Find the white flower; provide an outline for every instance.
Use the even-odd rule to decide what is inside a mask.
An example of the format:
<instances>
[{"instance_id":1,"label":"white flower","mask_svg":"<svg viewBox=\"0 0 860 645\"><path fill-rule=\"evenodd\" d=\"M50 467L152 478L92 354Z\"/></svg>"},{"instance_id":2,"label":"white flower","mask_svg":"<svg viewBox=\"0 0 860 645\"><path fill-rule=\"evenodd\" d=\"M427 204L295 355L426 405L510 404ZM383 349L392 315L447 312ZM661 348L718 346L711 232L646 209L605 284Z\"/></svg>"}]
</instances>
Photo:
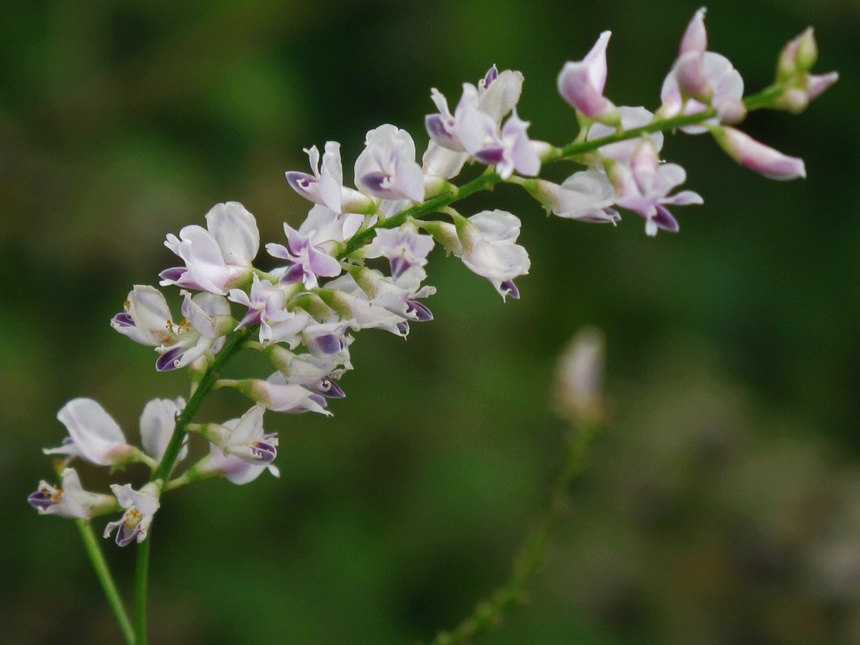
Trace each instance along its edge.
<instances>
[{"instance_id":1,"label":"white flower","mask_svg":"<svg viewBox=\"0 0 860 645\"><path fill-rule=\"evenodd\" d=\"M108 538L113 531L117 528L116 541L117 545L124 547L134 541L140 543L145 539L154 516L159 507L158 488L154 483L148 483L139 491L135 491L129 484L121 485L112 484L111 488L121 507L127 510L120 520L108 523L103 534L103 538Z\"/></svg>"},{"instance_id":2,"label":"white flower","mask_svg":"<svg viewBox=\"0 0 860 645\"><path fill-rule=\"evenodd\" d=\"M355 183L358 188L371 196L386 200L408 199L418 203L424 200L424 181L421 168L415 161L415 145L409 133L390 124L385 124L367 133L366 146L355 162Z\"/></svg>"},{"instance_id":3,"label":"white flower","mask_svg":"<svg viewBox=\"0 0 860 645\"><path fill-rule=\"evenodd\" d=\"M285 342L292 343L304 327L311 322L311 318L303 310L291 311L287 309L287 303L293 292L291 289L279 284L275 286L269 282L261 280L255 275L249 294L237 289L230 291L229 299L249 308L236 330L254 324L260 324L259 338L261 343L266 344Z\"/></svg>"},{"instance_id":4,"label":"white flower","mask_svg":"<svg viewBox=\"0 0 860 645\"><path fill-rule=\"evenodd\" d=\"M210 444L210 453L194 466L189 472L193 472L195 477L204 477L214 475L221 475L234 484L240 485L252 482L263 472L267 469L274 476L279 477L279 470L273 464L261 465L255 465L243 460L235 455L226 453L214 444Z\"/></svg>"},{"instance_id":5,"label":"white flower","mask_svg":"<svg viewBox=\"0 0 860 645\"><path fill-rule=\"evenodd\" d=\"M722 122L735 122L741 120L746 113L742 102L744 82L729 60L722 55L707 51L707 36L704 24L705 9L701 8L697 11L686 30L679 50L679 56L665 80L661 89L662 106L659 111L663 118L701 113L711 107L717 110L717 117L708 121L711 126ZM707 127L696 125L681 127L682 131L691 134L699 134L707 131Z\"/></svg>"},{"instance_id":6,"label":"white flower","mask_svg":"<svg viewBox=\"0 0 860 645\"><path fill-rule=\"evenodd\" d=\"M267 465L273 462L277 454L278 439L276 433L265 434L263 426L263 419L266 407L258 404L249 409L240 419L233 419L221 424L206 424L200 431L202 435L226 453L236 456L248 463L255 465Z\"/></svg>"},{"instance_id":7,"label":"white flower","mask_svg":"<svg viewBox=\"0 0 860 645\"><path fill-rule=\"evenodd\" d=\"M530 267L530 262L527 251L516 242L521 226L520 220L509 212L498 210L481 212L467 219L457 214L453 214L454 225L437 222L429 222L423 226L433 234L434 238L445 246L448 250L461 259L468 268L477 274L488 279L504 299L507 295L517 299L520 294L512 279L527 274Z\"/></svg>"},{"instance_id":8,"label":"white flower","mask_svg":"<svg viewBox=\"0 0 860 645\"><path fill-rule=\"evenodd\" d=\"M336 213L348 213L365 212L373 209L373 201L361 193L343 185L343 175L339 143L330 141L326 143L321 166L319 152L316 146L303 150L308 154L313 174L294 171L286 171L286 177L291 187L302 196L315 203L326 206Z\"/></svg>"},{"instance_id":9,"label":"white flower","mask_svg":"<svg viewBox=\"0 0 860 645\"><path fill-rule=\"evenodd\" d=\"M299 229L294 229L285 223L284 230L288 240L288 247L271 242L266 245L267 251L274 257L288 260L291 264L282 275L281 281L288 284L302 282L307 289L317 288L318 282L317 277L335 277L341 273L341 264L335 257L341 243L351 238L361 226L364 220L363 215L353 214L340 215L325 206L318 205L313 207Z\"/></svg>"},{"instance_id":10,"label":"white flower","mask_svg":"<svg viewBox=\"0 0 860 645\"><path fill-rule=\"evenodd\" d=\"M612 32L605 31L582 61L567 62L560 73L557 80L558 89L563 99L578 111L588 118L609 124L618 124L618 114L615 105L603 95L608 71L606 57L606 49Z\"/></svg>"},{"instance_id":11,"label":"white flower","mask_svg":"<svg viewBox=\"0 0 860 645\"><path fill-rule=\"evenodd\" d=\"M145 451L157 461L160 462L173 434L178 417L186 405L183 398L179 397L175 400L167 399L153 399L146 404L140 418L141 443ZM188 450L185 444L177 457L177 462L183 460L187 455ZM187 435L184 443L187 444Z\"/></svg>"},{"instance_id":12,"label":"white flower","mask_svg":"<svg viewBox=\"0 0 860 645\"><path fill-rule=\"evenodd\" d=\"M215 354L223 347L224 338L233 328L234 322L230 316L230 305L224 297L208 293L199 293L193 296L187 291L180 292L184 298L181 309L183 318L178 324L174 321L163 294L152 286L136 284L125 302L124 312L116 315L110 323L114 329L139 343L154 347L160 355L156 362L157 371L165 371L185 367L208 352Z\"/></svg>"},{"instance_id":13,"label":"white flower","mask_svg":"<svg viewBox=\"0 0 860 645\"><path fill-rule=\"evenodd\" d=\"M610 169L610 176L615 186L618 197L615 204L640 214L646 221L646 235L653 236L661 229L671 232L677 232L680 227L666 205L687 205L704 203L701 196L692 191L682 191L674 195L668 194L686 180L686 171L678 164L661 164L654 145L647 139L641 142L629 166L619 163L613 164Z\"/></svg>"},{"instance_id":14,"label":"white flower","mask_svg":"<svg viewBox=\"0 0 860 645\"><path fill-rule=\"evenodd\" d=\"M28 497L28 503L41 514L51 514L70 519L89 519L115 507L115 501L113 497L106 495L93 493L83 490L78 475L74 469L66 467L61 474L62 480L61 487L51 486L46 481L41 481L37 490Z\"/></svg>"},{"instance_id":15,"label":"white flower","mask_svg":"<svg viewBox=\"0 0 860 645\"><path fill-rule=\"evenodd\" d=\"M60 447L42 450L46 454L63 454L80 457L89 462L101 466L110 465L114 466L127 464L135 460L139 453L138 449L128 444L121 429L114 419L96 401L86 398L77 398L70 401L58 412L57 417L66 427L70 436Z\"/></svg>"},{"instance_id":16,"label":"white flower","mask_svg":"<svg viewBox=\"0 0 860 645\"><path fill-rule=\"evenodd\" d=\"M213 207L206 215L207 229L194 225L184 227L180 232L180 236L168 235L164 245L185 261L185 267L175 267L164 271L160 274L162 286L173 285L206 291L224 296L230 288L239 285L250 277L253 261L257 254L260 241L258 229L253 215L237 202L227 202Z\"/></svg>"}]
</instances>

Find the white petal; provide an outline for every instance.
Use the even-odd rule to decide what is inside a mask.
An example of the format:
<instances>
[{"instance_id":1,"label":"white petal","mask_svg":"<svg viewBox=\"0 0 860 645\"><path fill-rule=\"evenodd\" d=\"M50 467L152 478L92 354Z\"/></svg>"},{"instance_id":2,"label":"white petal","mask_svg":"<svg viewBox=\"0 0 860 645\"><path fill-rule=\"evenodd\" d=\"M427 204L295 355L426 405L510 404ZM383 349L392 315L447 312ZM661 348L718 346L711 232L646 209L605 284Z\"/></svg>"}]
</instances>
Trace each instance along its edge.
<instances>
[{"instance_id":1,"label":"white petal","mask_svg":"<svg viewBox=\"0 0 860 645\"><path fill-rule=\"evenodd\" d=\"M260 243L260 236L254 216L238 202L227 202L213 207L206 216L208 230L217 242L222 254L223 260L229 264L242 267L247 267L251 265L258 252Z\"/></svg>"}]
</instances>

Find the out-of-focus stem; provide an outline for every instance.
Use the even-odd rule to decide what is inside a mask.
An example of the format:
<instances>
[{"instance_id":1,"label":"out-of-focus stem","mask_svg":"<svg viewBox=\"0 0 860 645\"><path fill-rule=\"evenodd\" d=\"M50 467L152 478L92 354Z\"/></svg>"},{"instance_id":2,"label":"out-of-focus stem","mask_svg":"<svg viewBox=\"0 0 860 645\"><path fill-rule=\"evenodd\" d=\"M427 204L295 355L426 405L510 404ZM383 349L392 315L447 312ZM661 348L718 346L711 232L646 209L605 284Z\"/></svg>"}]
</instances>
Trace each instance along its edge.
<instances>
[{"instance_id":1,"label":"out-of-focus stem","mask_svg":"<svg viewBox=\"0 0 860 645\"><path fill-rule=\"evenodd\" d=\"M551 489L548 505L531 528L514 560L510 578L486 599L479 602L473 613L451 631L438 633L432 645L452 645L470 642L477 636L499 623L508 608L523 597L526 584L543 563L549 535L564 508L569 484L585 470L590 447L601 426L597 423L580 425L573 429L569 438L566 460Z\"/></svg>"},{"instance_id":2,"label":"out-of-focus stem","mask_svg":"<svg viewBox=\"0 0 860 645\"><path fill-rule=\"evenodd\" d=\"M80 519L76 521L85 549L108 602L115 617L127 645L136 645L134 630L121 599L109 568L90 524L87 520Z\"/></svg>"}]
</instances>

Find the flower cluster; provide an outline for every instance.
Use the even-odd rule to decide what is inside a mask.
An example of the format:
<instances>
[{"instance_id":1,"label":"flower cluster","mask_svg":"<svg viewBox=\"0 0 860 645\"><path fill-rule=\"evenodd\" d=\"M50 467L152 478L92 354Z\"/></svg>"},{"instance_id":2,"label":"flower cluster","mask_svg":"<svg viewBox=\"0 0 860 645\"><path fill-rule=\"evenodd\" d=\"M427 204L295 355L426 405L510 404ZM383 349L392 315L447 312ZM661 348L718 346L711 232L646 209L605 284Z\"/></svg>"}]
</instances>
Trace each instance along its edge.
<instances>
[{"instance_id":1,"label":"flower cluster","mask_svg":"<svg viewBox=\"0 0 860 645\"><path fill-rule=\"evenodd\" d=\"M805 176L803 162L760 144L733 127L753 108L768 107L798 112L836 80L836 73L818 76L808 73L817 55L811 30L790 42L780 56L776 83L755 97L743 99L743 79L724 56L708 51L703 9L696 12L681 41L678 57L663 84L659 109L619 106L604 96L608 70L605 56L611 33L604 32L584 59L566 63L557 78L560 95L574 110L581 129L573 142L560 148L528 137L529 124L516 113L524 81L521 72L491 68L477 84L465 83L453 113L445 96L434 88L430 95L437 111L425 117L429 143L419 164L412 135L388 123L366 133L365 147L356 160L352 185L346 185L338 142L307 148L311 172L287 171L288 185L314 205L298 228L284 223L285 240L266 244L268 271L254 265L262 245L255 217L236 201L215 205L205 217L206 226L188 225L164 242L182 263L160 272L160 287L179 287L181 317L175 317L163 292L153 286L135 285L111 326L135 342L155 348L157 371L188 369L192 383L190 399L156 399L146 404L140 419L141 448L128 443L118 424L93 399L72 399L57 415L70 434L62 446L44 452L64 456L59 468L61 487L42 482L28 501L41 513L88 520L100 514L123 513L105 529L122 546L145 539L163 491L207 477L222 476L236 484L250 483L266 469L276 476L277 435L264 431L265 411L329 414L328 401L345 396L339 381L352 367L349 350L357 331L378 328L405 338L413 324L434 318L425 301L436 289L426 284L428 256L437 244L491 284L502 297L520 298L516 280L530 271L529 254L517 241L522 223L516 215L496 208L465 216L450 206L459 199L503 180L521 186L549 211L565 219L617 224L621 208L643 217L647 235L680 228L669 207L703 203L697 192L676 190L687 178L682 166L662 162L663 131L678 129L691 134L708 132L741 164L775 180ZM114 469L142 462L152 470L151 480L136 491L129 483L112 485L112 495L86 492L70 462L75 459ZM191 423L203 397L222 386L235 389L250 399L251 407L239 417L218 423ZM242 347L258 351L269 361L273 372L265 378L218 379L223 363ZM544 163L571 161L583 166L559 184L538 177ZM181 475L173 476L176 463L188 459L187 433L194 433L209 446ZM483 173L457 186L452 182L468 167L485 167Z\"/></svg>"}]
</instances>

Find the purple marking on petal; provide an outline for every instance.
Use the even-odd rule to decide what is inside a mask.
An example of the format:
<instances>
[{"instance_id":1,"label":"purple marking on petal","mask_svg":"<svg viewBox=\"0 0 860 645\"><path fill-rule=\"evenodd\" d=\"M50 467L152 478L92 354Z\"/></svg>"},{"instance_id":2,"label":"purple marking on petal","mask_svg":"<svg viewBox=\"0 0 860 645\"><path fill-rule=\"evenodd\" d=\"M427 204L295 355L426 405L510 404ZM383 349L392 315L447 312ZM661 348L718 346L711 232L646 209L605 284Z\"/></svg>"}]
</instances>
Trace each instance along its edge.
<instances>
[{"instance_id":1,"label":"purple marking on petal","mask_svg":"<svg viewBox=\"0 0 860 645\"><path fill-rule=\"evenodd\" d=\"M180 281L187 271L187 267L172 267L174 268L169 268L159 273L159 277L167 281L172 282L176 282Z\"/></svg>"},{"instance_id":2,"label":"purple marking on petal","mask_svg":"<svg viewBox=\"0 0 860 645\"><path fill-rule=\"evenodd\" d=\"M501 147L490 147L479 151L474 154L475 159L482 163L489 165L496 165L500 163L504 160L504 149Z\"/></svg>"},{"instance_id":3,"label":"purple marking on petal","mask_svg":"<svg viewBox=\"0 0 860 645\"><path fill-rule=\"evenodd\" d=\"M297 263L290 266L282 277L280 282L286 284L292 284L303 281L304 277L304 268L302 264Z\"/></svg>"},{"instance_id":4,"label":"purple marking on petal","mask_svg":"<svg viewBox=\"0 0 860 645\"><path fill-rule=\"evenodd\" d=\"M177 363L185 352L185 348L178 346L173 346L159 356L156 362L156 369L160 372L169 371L177 368Z\"/></svg>"},{"instance_id":5,"label":"purple marking on petal","mask_svg":"<svg viewBox=\"0 0 860 645\"><path fill-rule=\"evenodd\" d=\"M483 80L484 84L484 88L490 87L488 86L497 79L499 74L495 63L487 72Z\"/></svg>"},{"instance_id":6,"label":"purple marking on petal","mask_svg":"<svg viewBox=\"0 0 860 645\"><path fill-rule=\"evenodd\" d=\"M111 322L121 327L136 327L135 323L131 316L127 313L119 313L114 316Z\"/></svg>"},{"instance_id":7,"label":"purple marking on petal","mask_svg":"<svg viewBox=\"0 0 860 645\"><path fill-rule=\"evenodd\" d=\"M679 224L670 211L660 204L656 204L656 215L650 219L660 228L669 232L678 232L679 228Z\"/></svg>"},{"instance_id":8,"label":"purple marking on petal","mask_svg":"<svg viewBox=\"0 0 860 645\"><path fill-rule=\"evenodd\" d=\"M261 464L268 464L273 462L277 454L277 450L275 445L262 441L255 441L250 446L252 454Z\"/></svg>"},{"instance_id":9,"label":"purple marking on petal","mask_svg":"<svg viewBox=\"0 0 860 645\"><path fill-rule=\"evenodd\" d=\"M318 180L313 176L307 173L295 171L289 171L284 174L290 186L298 193L302 196L312 201L314 201L311 193L309 189L312 185L318 184Z\"/></svg>"},{"instance_id":10,"label":"purple marking on petal","mask_svg":"<svg viewBox=\"0 0 860 645\"><path fill-rule=\"evenodd\" d=\"M440 145L447 147L451 144L458 145L459 143L449 130L445 119L439 114L434 114L425 116L425 126L430 137L436 141Z\"/></svg>"},{"instance_id":11,"label":"purple marking on petal","mask_svg":"<svg viewBox=\"0 0 860 645\"><path fill-rule=\"evenodd\" d=\"M319 393L328 398L344 398L345 394L338 384L331 379L327 377L321 380L318 387L316 388Z\"/></svg>"},{"instance_id":12,"label":"purple marking on petal","mask_svg":"<svg viewBox=\"0 0 860 645\"><path fill-rule=\"evenodd\" d=\"M442 138L447 139L451 137L445 125L445 121L439 113L425 116L425 125L429 135L435 138Z\"/></svg>"},{"instance_id":13,"label":"purple marking on petal","mask_svg":"<svg viewBox=\"0 0 860 645\"><path fill-rule=\"evenodd\" d=\"M246 314L239 323L236 328L237 330L248 326L260 323L262 318L262 310L249 309Z\"/></svg>"},{"instance_id":14,"label":"purple marking on petal","mask_svg":"<svg viewBox=\"0 0 860 645\"><path fill-rule=\"evenodd\" d=\"M312 394L309 399L318 405L322 407L327 407L327 403L324 397L316 394Z\"/></svg>"},{"instance_id":15,"label":"purple marking on petal","mask_svg":"<svg viewBox=\"0 0 860 645\"><path fill-rule=\"evenodd\" d=\"M118 528L116 538L116 544L121 547L124 547L136 540L141 531L139 525L136 525L131 529L126 522L121 522Z\"/></svg>"},{"instance_id":16,"label":"purple marking on petal","mask_svg":"<svg viewBox=\"0 0 860 645\"><path fill-rule=\"evenodd\" d=\"M316 344L320 351L326 354L334 354L340 351L344 346L342 340L333 334L320 335L315 340Z\"/></svg>"},{"instance_id":17,"label":"purple marking on petal","mask_svg":"<svg viewBox=\"0 0 860 645\"><path fill-rule=\"evenodd\" d=\"M409 323L405 321L396 324L397 329L401 332L403 336L407 335L410 329Z\"/></svg>"},{"instance_id":18,"label":"purple marking on petal","mask_svg":"<svg viewBox=\"0 0 860 645\"><path fill-rule=\"evenodd\" d=\"M512 280L502 281L500 285L500 290L504 292L507 295L515 299L520 299L520 293L518 289Z\"/></svg>"},{"instance_id":19,"label":"purple marking on petal","mask_svg":"<svg viewBox=\"0 0 860 645\"><path fill-rule=\"evenodd\" d=\"M416 320L423 322L433 320L433 314L425 305L415 300L406 300L406 313L416 313Z\"/></svg>"},{"instance_id":20,"label":"purple marking on petal","mask_svg":"<svg viewBox=\"0 0 860 645\"><path fill-rule=\"evenodd\" d=\"M39 490L28 496L27 501L33 508L45 510L50 507L56 504L57 502L51 492L46 490Z\"/></svg>"},{"instance_id":21,"label":"purple marking on petal","mask_svg":"<svg viewBox=\"0 0 860 645\"><path fill-rule=\"evenodd\" d=\"M392 277L397 278L401 276L404 272L412 266L412 264L402 256L398 256L390 259L390 262Z\"/></svg>"},{"instance_id":22,"label":"purple marking on petal","mask_svg":"<svg viewBox=\"0 0 860 645\"><path fill-rule=\"evenodd\" d=\"M389 193L390 183L390 176L382 172L376 171L365 174L357 180L370 192Z\"/></svg>"}]
</instances>

